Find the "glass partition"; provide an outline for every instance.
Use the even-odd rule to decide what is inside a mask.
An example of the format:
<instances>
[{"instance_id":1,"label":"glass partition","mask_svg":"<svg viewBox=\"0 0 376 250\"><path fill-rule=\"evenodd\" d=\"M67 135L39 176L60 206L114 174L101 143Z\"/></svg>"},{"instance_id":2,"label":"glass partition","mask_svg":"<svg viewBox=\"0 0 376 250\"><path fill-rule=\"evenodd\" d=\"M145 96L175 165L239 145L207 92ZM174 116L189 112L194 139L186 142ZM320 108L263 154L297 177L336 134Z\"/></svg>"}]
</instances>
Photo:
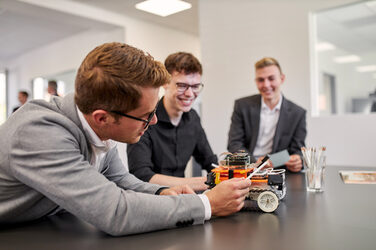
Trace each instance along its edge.
<instances>
[{"instance_id":1,"label":"glass partition","mask_svg":"<svg viewBox=\"0 0 376 250\"><path fill-rule=\"evenodd\" d=\"M315 83L313 99L313 115L325 115L355 113L359 113L368 114L372 112L376 112L376 1L366 1L357 3L320 11L313 14L314 22L314 56Z\"/></svg>"}]
</instances>

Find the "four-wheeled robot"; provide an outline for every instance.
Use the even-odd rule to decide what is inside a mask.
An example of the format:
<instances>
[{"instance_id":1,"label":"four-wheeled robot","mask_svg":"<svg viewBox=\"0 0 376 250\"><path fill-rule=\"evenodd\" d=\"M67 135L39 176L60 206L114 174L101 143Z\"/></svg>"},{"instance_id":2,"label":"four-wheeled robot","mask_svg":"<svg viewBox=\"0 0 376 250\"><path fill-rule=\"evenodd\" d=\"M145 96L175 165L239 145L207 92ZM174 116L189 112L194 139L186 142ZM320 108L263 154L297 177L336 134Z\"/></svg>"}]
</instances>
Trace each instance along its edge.
<instances>
[{"instance_id":1,"label":"four-wheeled robot","mask_svg":"<svg viewBox=\"0 0 376 250\"><path fill-rule=\"evenodd\" d=\"M285 169L280 169L264 168L269 158L268 156L265 156L263 160L259 163L250 163L250 156L244 152L238 152L233 154L227 153L222 154L225 158L220 161L220 165L213 169L208 175L206 184L211 188L218 184L222 181L233 178L250 178L252 182L251 188L245 200L244 210L249 210L260 209L265 212L274 212L278 207L280 199L281 200L285 197L286 193L285 176Z\"/></svg>"}]
</instances>

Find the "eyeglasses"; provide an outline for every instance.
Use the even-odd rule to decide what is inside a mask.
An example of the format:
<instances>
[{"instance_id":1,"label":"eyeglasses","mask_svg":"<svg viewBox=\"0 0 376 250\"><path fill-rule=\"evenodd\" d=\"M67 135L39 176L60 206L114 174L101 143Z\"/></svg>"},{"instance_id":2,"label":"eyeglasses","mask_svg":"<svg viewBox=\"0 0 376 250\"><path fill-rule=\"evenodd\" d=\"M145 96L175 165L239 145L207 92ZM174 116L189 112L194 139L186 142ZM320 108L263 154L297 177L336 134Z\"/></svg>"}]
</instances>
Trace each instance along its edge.
<instances>
[{"instance_id":1,"label":"eyeglasses","mask_svg":"<svg viewBox=\"0 0 376 250\"><path fill-rule=\"evenodd\" d=\"M176 84L178 92L183 93L189 89L187 88L191 88L192 92L197 93L199 93L202 89L204 85L202 83L192 84L192 85L185 83L177 82Z\"/></svg>"},{"instance_id":2,"label":"eyeglasses","mask_svg":"<svg viewBox=\"0 0 376 250\"><path fill-rule=\"evenodd\" d=\"M126 114L123 113L119 111L109 111L111 112L122 116L136 120L141 121L145 123L144 129L146 129L149 125L151 121L156 113L157 107L148 115L148 116L147 120L136 117Z\"/></svg>"}]
</instances>

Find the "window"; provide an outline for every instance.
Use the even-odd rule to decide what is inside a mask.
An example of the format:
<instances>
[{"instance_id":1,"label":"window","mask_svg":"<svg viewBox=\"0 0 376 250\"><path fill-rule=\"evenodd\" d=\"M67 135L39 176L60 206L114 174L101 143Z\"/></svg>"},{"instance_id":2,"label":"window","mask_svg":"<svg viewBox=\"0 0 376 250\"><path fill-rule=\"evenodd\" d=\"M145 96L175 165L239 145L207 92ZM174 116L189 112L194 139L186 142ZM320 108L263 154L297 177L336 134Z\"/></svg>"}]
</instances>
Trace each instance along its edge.
<instances>
[{"instance_id":1,"label":"window","mask_svg":"<svg viewBox=\"0 0 376 250\"><path fill-rule=\"evenodd\" d=\"M70 92L74 92L74 86L75 74L76 74L74 70L70 70L72 71L68 71L57 74L46 76L34 78L32 81L32 91L33 99L43 99L47 101L50 99L50 95L48 92L48 84L49 80L53 80L56 81L57 85L57 93L59 96L63 96Z\"/></svg>"},{"instance_id":2,"label":"window","mask_svg":"<svg viewBox=\"0 0 376 250\"><path fill-rule=\"evenodd\" d=\"M4 71L0 71L0 125L6 121L7 115L7 97L6 92L7 94L7 83L6 72Z\"/></svg>"},{"instance_id":3,"label":"window","mask_svg":"<svg viewBox=\"0 0 376 250\"><path fill-rule=\"evenodd\" d=\"M313 14L313 34L313 45L314 75L313 107L312 113L315 115L324 115L354 113L370 113L376 110L376 1L367 1L325 10Z\"/></svg>"}]
</instances>

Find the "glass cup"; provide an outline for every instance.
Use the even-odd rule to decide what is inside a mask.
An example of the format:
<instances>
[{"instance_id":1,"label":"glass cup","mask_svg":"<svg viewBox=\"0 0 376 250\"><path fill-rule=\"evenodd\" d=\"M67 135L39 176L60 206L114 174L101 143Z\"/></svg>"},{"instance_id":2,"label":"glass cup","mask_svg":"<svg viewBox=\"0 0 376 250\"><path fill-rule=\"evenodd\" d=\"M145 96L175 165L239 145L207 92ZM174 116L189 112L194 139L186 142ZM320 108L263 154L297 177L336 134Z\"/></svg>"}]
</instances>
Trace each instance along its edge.
<instances>
[{"instance_id":1,"label":"glass cup","mask_svg":"<svg viewBox=\"0 0 376 250\"><path fill-rule=\"evenodd\" d=\"M302 148L303 157L306 168L306 187L307 191L312 192L323 192L324 178L325 160L325 156L324 154L326 149L325 147L321 147L317 149L312 147L310 148Z\"/></svg>"}]
</instances>

